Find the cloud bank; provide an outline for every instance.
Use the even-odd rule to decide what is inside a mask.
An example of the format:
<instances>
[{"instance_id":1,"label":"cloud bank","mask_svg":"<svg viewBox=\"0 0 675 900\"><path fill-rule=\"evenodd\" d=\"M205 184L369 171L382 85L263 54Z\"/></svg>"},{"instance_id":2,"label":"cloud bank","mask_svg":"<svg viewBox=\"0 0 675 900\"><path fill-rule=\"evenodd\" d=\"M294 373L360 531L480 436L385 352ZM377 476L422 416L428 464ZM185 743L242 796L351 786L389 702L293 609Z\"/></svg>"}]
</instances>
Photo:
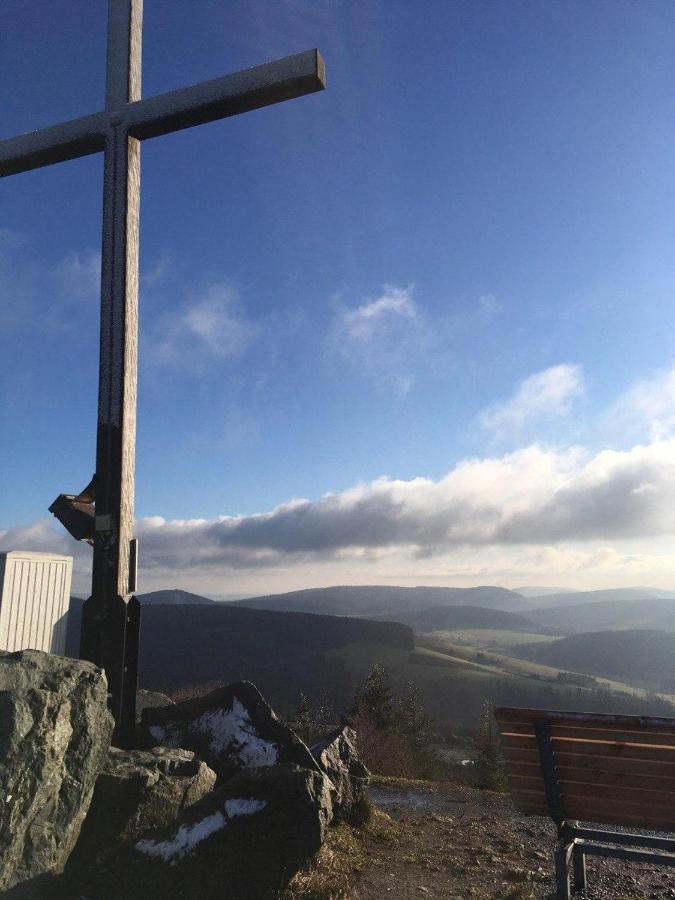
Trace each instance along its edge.
<instances>
[{"instance_id":1,"label":"cloud bank","mask_svg":"<svg viewBox=\"0 0 675 900\"><path fill-rule=\"evenodd\" d=\"M639 445L625 451L603 451L591 456L580 450L555 451L536 444L500 457L464 460L440 479L416 478L408 481L383 478L314 500L294 499L260 515L171 521L158 517L140 519L137 524L144 569L165 571L261 569L287 564L362 557L401 551L420 557L433 557L461 547L530 546L653 537L675 531L675 439ZM0 533L0 545L39 549L57 549L48 519L25 528ZM73 545L64 536L58 547L72 553Z\"/></svg>"},{"instance_id":2,"label":"cloud bank","mask_svg":"<svg viewBox=\"0 0 675 900\"><path fill-rule=\"evenodd\" d=\"M438 482L421 477L406 481L383 478L315 501L296 498L269 512L250 516L168 522L160 518L140 520L138 530L143 542L145 564L165 566L171 560L186 566L272 566L288 555L322 558L345 552L405 548L420 554L439 554L459 545L533 545L558 542L647 537L675 530L675 439L632 448L623 452L605 450L589 458L577 450L561 452L534 445L499 458L463 461Z\"/></svg>"}]
</instances>

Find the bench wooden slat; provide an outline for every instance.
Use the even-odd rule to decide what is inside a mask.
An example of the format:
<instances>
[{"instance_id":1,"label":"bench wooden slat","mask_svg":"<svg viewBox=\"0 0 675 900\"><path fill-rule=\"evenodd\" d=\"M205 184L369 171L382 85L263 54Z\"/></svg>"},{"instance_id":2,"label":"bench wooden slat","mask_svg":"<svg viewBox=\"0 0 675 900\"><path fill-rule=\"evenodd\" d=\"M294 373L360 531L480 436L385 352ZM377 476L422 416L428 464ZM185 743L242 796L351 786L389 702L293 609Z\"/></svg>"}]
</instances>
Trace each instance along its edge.
<instances>
[{"instance_id":1,"label":"bench wooden slat","mask_svg":"<svg viewBox=\"0 0 675 900\"><path fill-rule=\"evenodd\" d=\"M569 794L563 798L565 808L568 818L582 818L574 812L581 807L585 809L606 810L617 813L623 811L631 815L644 815L675 824L675 813L668 807L656 807L653 803L646 801L592 797L581 795ZM546 802L544 790L515 787L512 790L512 796L525 799Z\"/></svg>"},{"instance_id":2,"label":"bench wooden slat","mask_svg":"<svg viewBox=\"0 0 675 900\"><path fill-rule=\"evenodd\" d=\"M621 824L663 830L672 830L675 825L675 813L668 810L656 809L648 804L643 805L623 802L613 803L608 800L594 798L570 797L565 800L565 810L568 818L584 821L607 824ZM529 814L548 815L548 806L543 793L527 791L512 791L512 799L516 808Z\"/></svg>"},{"instance_id":3,"label":"bench wooden slat","mask_svg":"<svg viewBox=\"0 0 675 900\"><path fill-rule=\"evenodd\" d=\"M573 797L589 797L607 799L614 802L637 803L643 805L651 805L655 808L670 809L675 813L675 789L670 791L658 790L647 790L640 788L592 783L588 783L566 780L561 783L561 795L564 802ZM543 780L536 777L509 775L512 790L518 791L523 790L544 793Z\"/></svg>"},{"instance_id":4,"label":"bench wooden slat","mask_svg":"<svg viewBox=\"0 0 675 900\"><path fill-rule=\"evenodd\" d=\"M559 766L558 771L561 781L578 782L593 784L612 785L675 792L675 777L660 777L652 775L632 773L623 771L612 772L600 770L597 766L593 769L579 768L572 766ZM525 763L511 762L508 766L509 777L517 777L521 776L538 779L543 782L540 763Z\"/></svg>"},{"instance_id":5,"label":"bench wooden slat","mask_svg":"<svg viewBox=\"0 0 675 900\"><path fill-rule=\"evenodd\" d=\"M552 737L552 745L557 758L559 753L570 753L611 758L631 759L636 761L649 760L658 761L671 766L675 776L675 746L662 746L656 745L619 743L571 738ZM537 753L537 745L534 736L507 734L502 734L501 741L503 749L526 750L531 750Z\"/></svg>"},{"instance_id":6,"label":"bench wooden slat","mask_svg":"<svg viewBox=\"0 0 675 900\"><path fill-rule=\"evenodd\" d=\"M671 734L661 731L652 730L638 731L610 729L587 726L583 727L553 724L551 728L552 736L563 738L578 738L629 743L671 746L675 749L675 733ZM521 735L534 737L534 728L532 723L505 723L501 729L502 736L511 735Z\"/></svg>"},{"instance_id":7,"label":"bench wooden slat","mask_svg":"<svg viewBox=\"0 0 675 900\"><path fill-rule=\"evenodd\" d=\"M609 757L596 754L560 752L556 752L556 761L558 766L565 766L612 772L655 775L659 777L675 777L674 763L669 760L635 759L628 757ZM512 762L540 765L538 750L534 748L504 748L504 758L509 766Z\"/></svg>"},{"instance_id":8,"label":"bench wooden slat","mask_svg":"<svg viewBox=\"0 0 675 900\"><path fill-rule=\"evenodd\" d=\"M505 723L531 723L542 719L553 725L567 725L581 727L586 727L589 723L594 727L603 727L620 730L647 731L653 730L675 734L675 722L672 718L658 717L614 715L597 713L579 713L567 711L548 711L525 708L500 708L495 709L495 717L500 724Z\"/></svg>"}]
</instances>

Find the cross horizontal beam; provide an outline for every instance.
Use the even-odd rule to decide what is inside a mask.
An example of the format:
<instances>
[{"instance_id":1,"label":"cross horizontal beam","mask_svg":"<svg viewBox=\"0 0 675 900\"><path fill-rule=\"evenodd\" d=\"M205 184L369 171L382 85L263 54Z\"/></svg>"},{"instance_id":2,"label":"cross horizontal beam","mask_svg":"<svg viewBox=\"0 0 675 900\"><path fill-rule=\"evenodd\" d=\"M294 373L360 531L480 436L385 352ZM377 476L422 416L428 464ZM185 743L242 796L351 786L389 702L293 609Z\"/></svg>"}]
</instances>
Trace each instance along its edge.
<instances>
[{"instance_id":1,"label":"cross horizontal beam","mask_svg":"<svg viewBox=\"0 0 675 900\"><path fill-rule=\"evenodd\" d=\"M36 131L23 134L0 142L0 177L21 173L55 163L86 156L104 149L104 137L108 122L108 116L102 112Z\"/></svg>"},{"instance_id":2,"label":"cross horizontal beam","mask_svg":"<svg viewBox=\"0 0 675 900\"><path fill-rule=\"evenodd\" d=\"M281 59L185 88L126 104L118 110L97 113L61 124L0 141L0 177L21 173L48 165L89 155L104 149L105 135L110 128L124 124L130 136L143 140L252 110L322 90L325 86L325 70L323 60L317 50L309 50Z\"/></svg>"}]
</instances>

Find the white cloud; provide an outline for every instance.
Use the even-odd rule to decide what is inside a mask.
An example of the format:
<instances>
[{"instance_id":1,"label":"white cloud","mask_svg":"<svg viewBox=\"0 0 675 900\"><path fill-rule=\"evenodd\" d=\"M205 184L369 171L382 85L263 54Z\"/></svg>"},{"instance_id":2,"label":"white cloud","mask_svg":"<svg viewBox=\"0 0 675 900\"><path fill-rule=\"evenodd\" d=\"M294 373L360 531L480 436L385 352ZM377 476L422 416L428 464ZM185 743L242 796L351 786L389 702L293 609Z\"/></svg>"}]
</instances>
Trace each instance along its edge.
<instances>
[{"instance_id":1,"label":"white cloud","mask_svg":"<svg viewBox=\"0 0 675 900\"><path fill-rule=\"evenodd\" d=\"M414 381L414 370L429 342L429 331L423 314L413 299L413 289L384 285L378 298L368 300L358 306L338 309L333 325L332 341L343 359L379 382L394 388L401 393L408 392Z\"/></svg>"},{"instance_id":2,"label":"white cloud","mask_svg":"<svg viewBox=\"0 0 675 900\"><path fill-rule=\"evenodd\" d=\"M151 347L155 359L163 363L179 366L190 366L201 363L205 358L226 360L239 357L245 352L257 334L257 326L249 319L236 291L224 284L213 284L197 298L174 313L166 314L160 322Z\"/></svg>"},{"instance_id":3,"label":"white cloud","mask_svg":"<svg viewBox=\"0 0 675 900\"><path fill-rule=\"evenodd\" d=\"M344 336L353 341L367 343L381 339L387 331L403 320L415 321L418 317L418 312L412 297L412 288L403 289L385 285L381 296L374 300L369 301L355 308L343 310L340 315L339 327Z\"/></svg>"},{"instance_id":4,"label":"white cloud","mask_svg":"<svg viewBox=\"0 0 675 900\"><path fill-rule=\"evenodd\" d=\"M478 303L484 318L491 319L498 315L503 309L503 304L492 292L479 296Z\"/></svg>"},{"instance_id":5,"label":"white cloud","mask_svg":"<svg viewBox=\"0 0 675 900\"><path fill-rule=\"evenodd\" d=\"M100 253L87 249L72 253L53 264L48 264L36 256L33 249L23 236L9 229L0 228L0 297L9 299L4 305L0 326L2 330L18 330L27 329L31 332L81 334L82 322L96 317L100 287ZM81 302L82 298L93 299L91 303Z\"/></svg>"},{"instance_id":6,"label":"white cloud","mask_svg":"<svg viewBox=\"0 0 675 900\"><path fill-rule=\"evenodd\" d=\"M634 429L640 433L647 431L653 440L665 438L675 433L675 363L669 367L658 371L650 377L633 382L611 409L608 417L609 421L624 429Z\"/></svg>"},{"instance_id":7,"label":"white cloud","mask_svg":"<svg viewBox=\"0 0 675 900\"><path fill-rule=\"evenodd\" d=\"M145 269L141 273L141 283L144 288L151 288L156 286L165 282L174 276L176 268L173 258L168 252L164 251L156 258L154 264Z\"/></svg>"},{"instance_id":8,"label":"white cloud","mask_svg":"<svg viewBox=\"0 0 675 900\"><path fill-rule=\"evenodd\" d=\"M584 389L582 370L578 365L560 364L529 376L519 386L511 398L503 403L492 406L480 416L480 423L482 427L498 434L519 429L525 424L534 419L562 415L568 413L574 400L583 395Z\"/></svg>"},{"instance_id":9,"label":"white cloud","mask_svg":"<svg viewBox=\"0 0 675 900\"><path fill-rule=\"evenodd\" d=\"M90 249L77 252L72 252L55 267L54 274L64 294L71 298L97 298L100 294L101 268L101 252Z\"/></svg>"}]
</instances>

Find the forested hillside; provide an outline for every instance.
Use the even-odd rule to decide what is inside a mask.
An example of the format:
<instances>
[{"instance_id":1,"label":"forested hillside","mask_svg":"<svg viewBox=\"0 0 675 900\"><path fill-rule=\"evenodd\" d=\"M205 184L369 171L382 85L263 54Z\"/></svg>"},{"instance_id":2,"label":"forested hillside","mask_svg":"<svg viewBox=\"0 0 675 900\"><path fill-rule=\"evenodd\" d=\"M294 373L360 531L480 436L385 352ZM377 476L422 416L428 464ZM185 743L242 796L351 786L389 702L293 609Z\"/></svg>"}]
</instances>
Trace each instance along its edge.
<instances>
[{"instance_id":1,"label":"forested hillside","mask_svg":"<svg viewBox=\"0 0 675 900\"><path fill-rule=\"evenodd\" d=\"M675 635L653 630L617 630L573 635L556 641L539 644L530 643L511 650L517 655L563 669L627 681L660 691L675 692Z\"/></svg>"},{"instance_id":2,"label":"forested hillside","mask_svg":"<svg viewBox=\"0 0 675 900\"><path fill-rule=\"evenodd\" d=\"M467 588L430 587L350 586L325 587L264 596L237 601L237 605L250 608L275 609L329 614L395 618L432 607L445 606L477 606L500 610L526 610L530 604L520 595L513 591L498 586L482 586Z\"/></svg>"},{"instance_id":3,"label":"forested hillside","mask_svg":"<svg viewBox=\"0 0 675 900\"><path fill-rule=\"evenodd\" d=\"M675 600L659 598L649 598L638 600L607 601L549 608L534 609L527 611L527 618L542 627L557 630L563 634L578 634L602 630L647 628L675 632Z\"/></svg>"}]
</instances>

